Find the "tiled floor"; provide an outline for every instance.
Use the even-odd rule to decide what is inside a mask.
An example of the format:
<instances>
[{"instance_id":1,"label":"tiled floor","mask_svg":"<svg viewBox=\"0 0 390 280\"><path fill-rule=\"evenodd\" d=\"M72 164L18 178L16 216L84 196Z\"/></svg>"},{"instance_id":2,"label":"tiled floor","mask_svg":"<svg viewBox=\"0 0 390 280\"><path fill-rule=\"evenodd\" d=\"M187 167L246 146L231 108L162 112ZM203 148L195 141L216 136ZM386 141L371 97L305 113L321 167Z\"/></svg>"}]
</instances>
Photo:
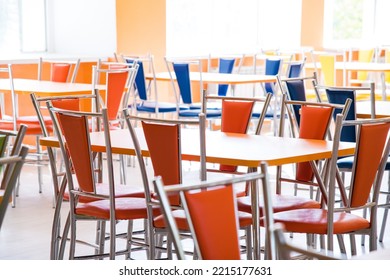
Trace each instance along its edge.
<instances>
[{"instance_id":1,"label":"tiled floor","mask_svg":"<svg viewBox=\"0 0 390 280\"><path fill-rule=\"evenodd\" d=\"M49 252L51 228L52 217L54 212L52 201L52 188L48 168L44 167L45 170L43 192L39 194L36 172L36 167L25 165L21 177L20 194L17 199L15 208L9 207L6 216L4 223L0 232L0 259L23 260L49 260ZM94 224L88 223L79 225L83 235L94 238ZM378 243L378 249L390 247L390 226L389 224L383 243ZM305 237L295 234L290 241L303 245L305 244ZM136 178L138 171L136 167L128 167L128 178ZM360 246L360 237L358 237L358 255L368 251L368 241L366 246ZM138 253L132 257L139 259L145 259L145 253ZM383 210L378 210L380 216L378 221L380 226ZM274 178L274 169L270 167L271 179ZM347 247L349 242L346 240ZM149 166L149 172L151 171Z\"/></svg>"}]
</instances>

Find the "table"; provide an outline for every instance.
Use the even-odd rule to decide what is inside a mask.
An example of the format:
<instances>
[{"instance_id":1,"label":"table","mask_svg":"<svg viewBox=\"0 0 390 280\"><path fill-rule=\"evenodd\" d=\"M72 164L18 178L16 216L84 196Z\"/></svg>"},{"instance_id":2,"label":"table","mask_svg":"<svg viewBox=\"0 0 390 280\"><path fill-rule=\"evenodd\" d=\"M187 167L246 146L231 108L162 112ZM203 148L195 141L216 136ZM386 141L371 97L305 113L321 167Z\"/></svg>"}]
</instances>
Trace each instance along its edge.
<instances>
[{"instance_id":1,"label":"table","mask_svg":"<svg viewBox=\"0 0 390 280\"><path fill-rule=\"evenodd\" d=\"M225 84L239 84L254 83L275 82L277 81L276 76L271 75L249 74L231 74L221 73L205 72L201 72L202 82L206 83ZM170 81L171 79L169 72L159 72L155 74L156 81ZM190 72L190 77L191 81L195 81L200 82L200 72ZM146 79L153 79L153 74L145 74ZM175 75L173 72L171 77L175 79Z\"/></svg>"},{"instance_id":2,"label":"table","mask_svg":"<svg viewBox=\"0 0 390 280\"><path fill-rule=\"evenodd\" d=\"M288 138L260 135L225 133L218 131L206 131L206 162L230 165L236 165L257 168L263 161L267 162L269 166L274 166L330 158L332 153L332 141L291 138ZM111 138L112 152L116 154L135 155L133 144L128 130L114 130L110 131ZM182 129L183 144L182 149L182 156L183 160L194 161L199 161L199 145L193 142L199 139L196 129ZM91 139L92 148L97 152L104 152L106 148L104 144L104 132L92 132ZM348 143L340 142L339 156L346 156L354 153L355 143ZM40 139L40 144L44 146L59 147L58 140L54 137L44 137ZM149 156L145 139L140 129L136 129L143 155Z\"/></svg>"},{"instance_id":3,"label":"table","mask_svg":"<svg viewBox=\"0 0 390 280\"><path fill-rule=\"evenodd\" d=\"M383 118L390 117L390 101L375 101L375 112L376 118ZM371 118L371 101L360 101L356 102L356 113L358 118Z\"/></svg>"},{"instance_id":4,"label":"table","mask_svg":"<svg viewBox=\"0 0 390 280\"><path fill-rule=\"evenodd\" d=\"M63 83L48 81L37 80L27 79L13 79L15 93L20 94L29 94L33 92L40 96L54 96L64 94L64 95L77 94L83 94L92 92L92 84L76 83ZM11 91L10 84L8 79L0 79L0 91Z\"/></svg>"},{"instance_id":5,"label":"table","mask_svg":"<svg viewBox=\"0 0 390 280\"><path fill-rule=\"evenodd\" d=\"M386 89L385 72L390 72L390 63L368 62L336 62L335 65L335 69L337 70L350 71L358 71L377 72L381 73L382 93L382 99L386 101ZM305 64L305 68L308 69L321 69L321 65L319 62L315 64L313 63L309 63Z\"/></svg>"},{"instance_id":6,"label":"table","mask_svg":"<svg viewBox=\"0 0 390 280\"><path fill-rule=\"evenodd\" d=\"M230 133L225 133L218 131L206 131L206 161L212 163L246 166L254 170L264 161L271 166L310 161L330 158L332 154L332 141L277 137L271 136ZM182 159L190 161L199 161L200 157L199 144L195 143L199 137L198 130L194 129L182 129ZM130 135L129 130L114 130L110 131L111 139L112 152L118 154L135 155L134 147ZM255 198L252 209L257 209L253 215L253 224L254 248L255 256L259 257L257 240L259 235L259 222L258 203ZM103 132L93 132L91 135L91 141L92 149L97 152L105 152L106 148ZM341 142L339 149L339 156L345 156L353 154L355 149L355 143L347 143ZM141 149L144 156L149 156L145 139L141 128L136 128L137 135L139 140ZM39 139L42 146L59 147L58 140L54 137L47 137Z\"/></svg>"}]
</instances>

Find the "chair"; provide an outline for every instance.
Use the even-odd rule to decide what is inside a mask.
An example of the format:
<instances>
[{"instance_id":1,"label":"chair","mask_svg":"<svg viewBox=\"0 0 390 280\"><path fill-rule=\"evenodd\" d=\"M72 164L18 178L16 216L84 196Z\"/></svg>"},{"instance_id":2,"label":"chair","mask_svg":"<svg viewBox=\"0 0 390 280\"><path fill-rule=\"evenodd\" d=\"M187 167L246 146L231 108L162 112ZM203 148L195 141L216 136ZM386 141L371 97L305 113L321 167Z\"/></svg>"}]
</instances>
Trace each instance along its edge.
<instances>
[{"instance_id":1,"label":"chair","mask_svg":"<svg viewBox=\"0 0 390 280\"><path fill-rule=\"evenodd\" d=\"M158 114L173 113L177 112L177 103L165 102L159 101L159 98L157 90L157 85L155 77L155 73L153 57L151 54L148 54L144 56L132 56L122 55L123 60L127 63L133 63L135 62L139 65L137 74L135 78L135 82L134 87L135 93L133 103L129 106L133 106L135 112L139 113L156 114L158 117ZM152 74L152 79L147 82L145 77L146 73Z\"/></svg>"},{"instance_id":2,"label":"chair","mask_svg":"<svg viewBox=\"0 0 390 280\"><path fill-rule=\"evenodd\" d=\"M93 75L92 80L93 88L93 92L97 92L102 98L104 103L103 107L107 108L108 115L109 119L110 129L116 129L123 128L124 122L122 118L121 110L128 107L131 88L134 86L135 79L139 68L139 64L135 62L131 64L126 63L108 62L107 63L99 62L97 66L94 66L92 71ZM121 166L121 182L126 183L126 163L123 155L119 155ZM103 91L101 88L103 81Z\"/></svg>"},{"instance_id":3,"label":"chair","mask_svg":"<svg viewBox=\"0 0 390 280\"><path fill-rule=\"evenodd\" d=\"M16 185L22 169L23 164L28 152L28 147L22 146L18 154L13 154L5 156L0 158L0 165L3 170L0 188L0 230L5 217L5 216L9 203L12 199L12 194Z\"/></svg>"},{"instance_id":4,"label":"chair","mask_svg":"<svg viewBox=\"0 0 390 280\"><path fill-rule=\"evenodd\" d=\"M26 135L31 135L36 136L36 152L32 153L30 148L29 152L29 160L25 160L29 163L33 162L31 161L30 156L36 158L38 162L37 166L38 170L38 174L39 192L42 193L42 174L41 170L42 158L42 154L39 143L39 138L42 133L39 123L36 116L19 116L18 97L14 89L13 78L12 65L8 64L5 68L0 68L0 72L4 72L7 77L5 78L9 80L10 86L11 103L11 108L12 112L10 116L6 115L4 111L0 111L0 129L5 130L16 131L20 129L21 125L27 125ZM17 197L18 191L19 182L14 190ZM16 198L13 201L13 206L16 207Z\"/></svg>"},{"instance_id":5,"label":"chair","mask_svg":"<svg viewBox=\"0 0 390 280\"><path fill-rule=\"evenodd\" d=\"M63 83L67 82L74 83L76 80L80 64L80 59L68 60L59 61L40 58L38 66L38 80L43 80L45 65L50 65L50 73L49 80L56 82L63 82Z\"/></svg>"},{"instance_id":6,"label":"chair","mask_svg":"<svg viewBox=\"0 0 390 280\"><path fill-rule=\"evenodd\" d=\"M205 94L204 99L205 104L213 100L216 102L218 101L222 104L219 106L221 109L221 132L246 134L250 129L250 123L254 118L258 118L257 125L253 130L256 134L260 134L263 123L272 97L272 93L268 93L265 98L259 97L232 97L220 96ZM220 165L218 170L208 168L208 171L227 173L237 173L237 166ZM255 115L252 110L256 107L261 107L262 111L259 115Z\"/></svg>"},{"instance_id":7,"label":"chair","mask_svg":"<svg viewBox=\"0 0 390 280\"><path fill-rule=\"evenodd\" d=\"M336 110L344 116L348 111L351 105L351 100L346 100L344 104L340 104L324 103L293 100L287 100L287 96L283 94L282 109L282 113L287 110L290 110L291 106L298 106L300 117L299 127L295 128L300 132L297 137L305 139L313 139L324 140L329 134L329 128L331 124L333 114ZM276 191L279 195L281 192L281 182L287 182L312 186L318 186L323 193L325 188L325 187L321 182L320 175L312 165L314 163L306 162L301 162L296 165L296 170L295 179L284 178L281 176L282 172L282 166L277 166L277 187ZM283 138L284 132L284 126L285 120L281 118L279 136ZM293 114L289 113L288 116L294 116ZM314 182L314 178L318 181Z\"/></svg>"},{"instance_id":8,"label":"chair","mask_svg":"<svg viewBox=\"0 0 390 280\"><path fill-rule=\"evenodd\" d=\"M374 59L375 52L375 48L370 48L366 49L362 48L357 50L350 50L350 61L367 62L372 62ZM368 80L369 77L368 72L364 71L356 71L354 79L352 76L349 80L349 84L352 86L361 86L366 83L372 82ZM353 57L354 52L357 52L357 57L356 61Z\"/></svg>"},{"instance_id":9,"label":"chair","mask_svg":"<svg viewBox=\"0 0 390 280\"><path fill-rule=\"evenodd\" d=\"M113 156L111 150L110 130L108 110L103 107L98 113L64 110L53 107L52 102L47 102L48 108L54 124L55 131L58 137L66 172L66 176L69 193L69 212L70 238L69 259L107 258L114 259L119 253L130 257L131 247L134 241L132 237L132 220L147 219L147 209L145 197L129 197L125 194L127 186L122 186L116 183L113 164ZM106 188L99 188L99 179L95 174L95 160L89 138L91 129L94 125L104 132L106 162L105 166L106 176ZM91 245L97 250L93 254L75 255L77 235L77 221L97 221L99 225L96 243ZM117 250L116 242L117 236L116 224L121 220L129 222L126 234L126 245L124 250ZM108 252L103 251L106 238L108 238L110 246ZM105 236L105 225L108 221L110 230L108 237ZM87 240L82 244L90 244ZM62 236L67 236L66 230ZM122 192L118 191L122 187Z\"/></svg>"},{"instance_id":10,"label":"chair","mask_svg":"<svg viewBox=\"0 0 390 280\"><path fill-rule=\"evenodd\" d=\"M288 63L285 76L288 78L297 78L301 77L302 73L303 73L304 67L306 61L306 57L305 56L302 60L296 61L291 61Z\"/></svg>"},{"instance_id":11,"label":"chair","mask_svg":"<svg viewBox=\"0 0 390 280\"><path fill-rule=\"evenodd\" d=\"M278 75L277 79L280 90L282 94L286 94L289 100L302 101L308 101L313 99L312 94L310 94L308 87L313 85L313 83L317 84L317 75L314 71L312 76L308 76L292 78L282 78ZM292 106L292 110L288 110L288 113L293 111L293 116L289 116L291 131L294 138L295 136L295 132L294 128L299 127L300 121L299 106ZM316 93L315 98L318 102L322 99L317 95L317 91L313 91ZM296 121L296 123L292 122Z\"/></svg>"},{"instance_id":12,"label":"chair","mask_svg":"<svg viewBox=\"0 0 390 280\"><path fill-rule=\"evenodd\" d=\"M318 172L313 173L315 169L308 163L298 163L297 165L295 177L294 179L282 177L282 166L277 166L276 173L276 194L271 195L273 211L275 213L286 211L293 209L319 209L321 206L321 202L313 199L300 196L288 195L282 193L282 188L281 183L285 182L319 186L324 191L325 187ZM314 103L308 102L288 101L285 94L282 97L282 114L288 108L288 104L302 105L301 122L300 138L324 139L331 119L334 107L338 107L340 106L328 104L323 106L325 104ZM241 197L237 197L238 209L245 212L252 213L251 195ZM282 131L284 131L284 119L281 119L280 127L281 131L279 136L283 137ZM261 217L264 213L264 205L259 204L259 211ZM313 182L313 177L318 178L318 183ZM323 122L322 126L317 125L321 121ZM312 125L315 121L316 125Z\"/></svg>"},{"instance_id":13,"label":"chair","mask_svg":"<svg viewBox=\"0 0 390 280\"><path fill-rule=\"evenodd\" d=\"M124 109L123 112L132 139L142 176L148 208L148 212L149 246L149 258L154 260L157 256L157 252L162 250L162 246L161 242L157 243L157 235L166 234L165 223L160 214L152 211L156 204L156 197L154 193L150 191L149 180L146 171L143 149L146 147L150 156L155 176L161 176L167 185L183 183L183 179L181 151L181 137L180 130L182 125L187 125L198 126L194 131L194 137L200 137L200 143L199 149L201 152L200 163L200 167L195 176L190 175L188 180L202 181L206 179L205 124L205 116L201 114L198 119L184 120L174 120L151 118L146 118L141 116L131 115L128 109ZM140 134L135 129L137 122L141 122L144 137L140 138ZM176 198L170 202L179 207L181 202ZM146 146L141 146L144 142ZM168 250L168 258L170 253Z\"/></svg>"},{"instance_id":14,"label":"chair","mask_svg":"<svg viewBox=\"0 0 390 280\"><path fill-rule=\"evenodd\" d=\"M266 217L269 224L272 224L272 210L271 203L268 197L269 190L266 164L262 164L261 169L261 173L250 173L232 178L223 180L209 180L204 182L193 184L184 184L169 186L165 185L161 177L157 177L154 181L154 186L157 191L162 211L166 221L170 236L172 237L178 260L186 259L180 235L180 225L175 216L170 203L170 198L173 195L179 195L182 201L186 220L193 238L196 252L199 259L204 260L236 260L241 259L241 255L238 230L239 226L239 216L236 206L234 188L235 184L243 183L245 184L261 182L264 194L263 198L265 202L264 204L269 206ZM267 247L274 248L272 237L267 237Z\"/></svg>"},{"instance_id":15,"label":"chair","mask_svg":"<svg viewBox=\"0 0 390 280\"><path fill-rule=\"evenodd\" d=\"M197 118L200 112L205 112L206 117L207 118L219 118L221 115L221 110L213 108L208 108L204 111L199 104L194 103L194 96L190 78L191 70L191 66L197 68L197 73L200 77L199 84L199 99L202 100L204 92L203 88L202 75L202 63L200 59L189 60L180 58L169 58L165 57L165 61L171 80L173 91L176 99L178 116L181 118ZM173 73L175 74L175 78L173 78Z\"/></svg>"},{"instance_id":16,"label":"chair","mask_svg":"<svg viewBox=\"0 0 390 280\"><path fill-rule=\"evenodd\" d=\"M230 74L234 72L239 73L243 64L245 57L245 55L241 54L243 55L223 55L218 57L218 62L217 69L218 73L221 73ZM225 84L219 84L217 90L217 95L220 96L226 96L229 88L229 85ZM210 54L208 65L208 71L211 72L212 68L212 62L213 58ZM231 87L231 92L233 96L235 88L233 84ZM234 70L236 64L237 66L236 70Z\"/></svg>"},{"instance_id":17,"label":"chair","mask_svg":"<svg viewBox=\"0 0 390 280\"><path fill-rule=\"evenodd\" d=\"M326 194L327 198L326 208L316 209L294 210L286 211L274 214L274 219L275 223L282 223L287 232L292 232L310 234L317 234L326 236L327 242L327 250L334 251L333 240L337 234L339 242L343 242L342 235L349 234L351 238L351 250L352 255L356 254L356 246L354 240L354 234L368 235L370 240L370 251L376 250L377 244L377 225L376 218L379 192L385 165L389 155L390 145L390 141L388 141L388 135L390 127L390 118L384 119L368 119L352 121L344 120L342 115L338 114L336 120L332 157L330 160L329 172L324 173L329 180ZM346 126L352 126L358 126L357 133L357 141L354 158L355 159L349 189L349 194L347 198L342 200L342 206L336 207L335 201L336 179L338 154L337 153L342 130ZM370 210L369 218L365 218L360 215L363 209ZM340 189L346 188L341 181L336 180ZM345 248L341 248L341 252L345 253ZM321 244L321 248L325 248L325 244ZM371 145L374 140L376 145ZM309 243L310 246L314 245Z\"/></svg>"},{"instance_id":18,"label":"chair","mask_svg":"<svg viewBox=\"0 0 390 280\"><path fill-rule=\"evenodd\" d=\"M344 87L325 87L318 85L315 87L317 91L324 90L326 93L327 99L332 103L336 103L341 104L347 99L351 99L352 101L350 109L346 117L346 120L357 120L356 111L356 107L357 97L359 94L359 92L369 92L371 99L371 118L375 118L375 83L371 82L368 86L354 86ZM347 172L352 172L353 168L354 161L355 161L353 156L338 158L337 165L342 175L344 181L346 171ZM353 126L348 126L343 129L341 133L340 140L348 142L356 142L356 128ZM388 209L384 206L385 210L379 237L380 243L383 239L386 225L387 215ZM390 159L388 159L385 167L385 171L390 171ZM387 194L386 190L380 193ZM388 178L388 186L390 183L390 178ZM336 115L335 113L334 117L335 119ZM382 208L382 205L378 206Z\"/></svg>"}]
</instances>

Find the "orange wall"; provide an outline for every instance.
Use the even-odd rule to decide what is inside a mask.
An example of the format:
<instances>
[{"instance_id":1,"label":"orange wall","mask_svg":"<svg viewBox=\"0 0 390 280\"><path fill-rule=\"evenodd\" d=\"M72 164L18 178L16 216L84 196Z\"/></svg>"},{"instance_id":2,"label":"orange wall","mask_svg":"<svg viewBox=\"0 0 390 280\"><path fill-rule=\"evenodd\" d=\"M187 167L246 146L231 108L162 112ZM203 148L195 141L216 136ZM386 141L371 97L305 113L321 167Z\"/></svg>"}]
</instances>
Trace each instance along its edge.
<instances>
[{"instance_id":1,"label":"orange wall","mask_svg":"<svg viewBox=\"0 0 390 280\"><path fill-rule=\"evenodd\" d=\"M310 46L317 50L323 50L323 32L324 10L324 0L302 0L302 11L301 34L301 46Z\"/></svg>"},{"instance_id":2,"label":"orange wall","mask_svg":"<svg viewBox=\"0 0 390 280\"><path fill-rule=\"evenodd\" d=\"M166 53L166 0L116 0L117 22L117 52L125 54L144 54L149 52L153 54L155 58L155 64L157 72L158 71L166 68L162 60Z\"/></svg>"}]
</instances>

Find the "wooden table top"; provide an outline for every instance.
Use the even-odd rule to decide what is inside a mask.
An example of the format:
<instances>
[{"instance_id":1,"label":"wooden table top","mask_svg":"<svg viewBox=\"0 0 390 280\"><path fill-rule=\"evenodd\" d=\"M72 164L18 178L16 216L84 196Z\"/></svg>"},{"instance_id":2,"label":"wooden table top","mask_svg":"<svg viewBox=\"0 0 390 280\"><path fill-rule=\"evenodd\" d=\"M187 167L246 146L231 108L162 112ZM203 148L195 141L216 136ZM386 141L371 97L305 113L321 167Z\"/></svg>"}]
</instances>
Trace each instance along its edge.
<instances>
[{"instance_id":1,"label":"wooden table top","mask_svg":"<svg viewBox=\"0 0 390 280\"><path fill-rule=\"evenodd\" d=\"M252 167L258 167L262 161L265 161L271 166L322 159L331 157L332 151L332 142L323 140L315 140L284 138L270 136L228 133L223 133L219 131L206 131L206 146L207 162L214 163ZM183 160L199 161L198 131L194 129L182 129L183 142L182 149L182 156ZM112 151L116 154L136 155L135 154L129 131L125 130L111 130ZM102 132L91 133L91 140L92 146L95 151L105 152L104 137ZM344 156L353 154L355 147L355 143L340 143L339 156ZM40 138L40 144L44 146L58 147L58 142L55 137ZM141 130L137 129L138 136L143 154L149 156L146 143Z\"/></svg>"},{"instance_id":2,"label":"wooden table top","mask_svg":"<svg viewBox=\"0 0 390 280\"><path fill-rule=\"evenodd\" d=\"M360 71L379 72L385 72L390 71L390 63L360 62L336 62L335 65L335 69L339 70L356 71ZM305 64L305 68L307 69L311 69L311 70L316 68L321 69L321 63L317 62L315 67L314 63L309 63Z\"/></svg>"}]
</instances>

